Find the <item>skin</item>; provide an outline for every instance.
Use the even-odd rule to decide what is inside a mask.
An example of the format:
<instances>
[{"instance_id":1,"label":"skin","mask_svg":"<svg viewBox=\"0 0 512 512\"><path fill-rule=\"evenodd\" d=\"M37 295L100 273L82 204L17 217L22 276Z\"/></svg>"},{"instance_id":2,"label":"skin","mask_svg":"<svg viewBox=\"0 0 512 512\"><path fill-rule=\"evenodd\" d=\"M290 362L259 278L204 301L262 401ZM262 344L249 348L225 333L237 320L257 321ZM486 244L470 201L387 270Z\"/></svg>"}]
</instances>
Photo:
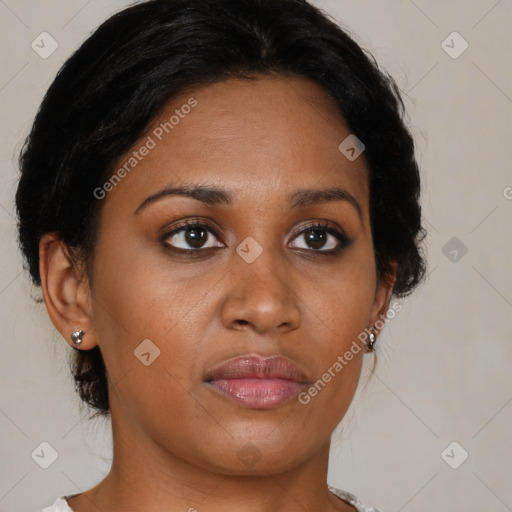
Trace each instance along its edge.
<instances>
[{"instance_id":1,"label":"skin","mask_svg":"<svg viewBox=\"0 0 512 512\"><path fill-rule=\"evenodd\" d=\"M72 263L65 245L51 232L40 241L42 290L47 310L56 328L71 345L70 333L81 328L85 333L80 349L101 348L108 374L114 447L112 470L99 485L68 500L75 512L169 510L274 512L354 510L328 492L326 484L330 435L346 413L358 383L364 349L305 406L295 398L271 410L244 408L211 391L203 381L205 370L228 359L245 354L282 355L294 361L314 383L366 328L370 327L388 310L394 276L385 282L376 275L369 214L369 191L364 155L351 162L337 148L350 133L321 87L305 79L277 76L248 81L232 80L201 87L173 99L155 120L136 148L192 96L199 103L169 134L165 134L153 149L104 199L91 282ZM207 205L193 198L170 195L133 214L142 201L166 186L186 183L209 184L233 193L233 204ZM351 194L360 206L362 216L348 200L336 200L290 210L287 196L298 188L316 189L337 186ZM172 253L169 244L194 250L182 233L160 239L187 218L209 223L215 231L203 237L203 256ZM301 232L310 221L322 221L346 234L352 242L334 256L320 252L338 246L338 240L329 234L324 245L311 246ZM160 349L160 355L147 367L133 354L137 346L148 338ZM235 249L250 235L264 250L251 264L242 259ZM239 456L250 442L259 459L249 467Z\"/></svg>"}]
</instances>

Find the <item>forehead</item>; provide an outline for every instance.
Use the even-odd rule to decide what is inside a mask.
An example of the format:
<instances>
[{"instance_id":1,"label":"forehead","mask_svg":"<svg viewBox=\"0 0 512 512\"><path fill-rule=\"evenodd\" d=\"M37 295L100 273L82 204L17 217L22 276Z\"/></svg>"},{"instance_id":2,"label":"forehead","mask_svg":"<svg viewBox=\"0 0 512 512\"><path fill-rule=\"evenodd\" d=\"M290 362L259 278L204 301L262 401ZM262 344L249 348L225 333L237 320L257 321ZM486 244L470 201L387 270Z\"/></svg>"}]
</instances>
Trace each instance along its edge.
<instances>
[{"instance_id":1,"label":"forehead","mask_svg":"<svg viewBox=\"0 0 512 512\"><path fill-rule=\"evenodd\" d=\"M115 167L114 173L124 166L123 178L107 196L107 203L118 208L129 207L133 210L147 196L167 185L185 183L197 183L214 185L230 190L241 202L257 197L259 202L278 200L288 196L296 188L339 186L349 189L364 207L367 202L367 175L364 155L351 162L339 150L339 144L351 134L328 94L318 85L306 79L277 76L266 76L251 80L233 79L189 90L173 98L150 124L144 135Z\"/></svg>"}]
</instances>

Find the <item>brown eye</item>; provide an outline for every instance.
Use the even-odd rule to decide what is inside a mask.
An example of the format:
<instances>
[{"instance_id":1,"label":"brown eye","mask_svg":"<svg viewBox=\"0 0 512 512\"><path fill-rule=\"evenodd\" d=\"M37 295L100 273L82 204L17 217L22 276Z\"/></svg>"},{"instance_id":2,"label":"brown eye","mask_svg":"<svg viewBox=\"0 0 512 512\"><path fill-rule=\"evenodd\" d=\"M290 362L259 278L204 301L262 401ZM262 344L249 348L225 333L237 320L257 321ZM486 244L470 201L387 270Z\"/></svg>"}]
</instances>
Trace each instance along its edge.
<instances>
[{"instance_id":1,"label":"brown eye","mask_svg":"<svg viewBox=\"0 0 512 512\"><path fill-rule=\"evenodd\" d=\"M189 221L177 227L165 235L162 239L164 243L172 249L181 252L186 252L190 253L195 252L199 253L203 250L225 246L219 240L214 228L207 224ZM292 247L315 253L323 253L326 255L336 254L351 243L347 236L342 232L335 229L327 224L313 224L308 226L294 237Z\"/></svg>"},{"instance_id":2,"label":"brown eye","mask_svg":"<svg viewBox=\"0 0 512 512\"><path fill-rule=\"evenodd\" d=\"M185 251L205 249L215 247L220 247L224 244L214 242L216 235L212 228L206 224L196 223L189 223L175 229L166 235L164 239L166 244L170 245L174 248ZM213 244L209 241L213 238ZM209 245L206 245L208 241Z\"/></svg>"},{"instance_id":3,"label":"brown eye","mask_svg":"<svg viewBox=\"0 0 512 512\"><path fill-rule=\"evenodd\" d=\"M310 229L302 234L305 239L307 244L311 247L315 249L321 249L326 243L330 235L325 232L326 231L315 229Z\"/></svg>"},{"instance_id":4,"label":"brown eye","mask_svg":"<svg viewBox=\"0 0 512 512\"><path fill-rule=\"evenodd\" d=\"M301 231L293 240L298 241L302 240L305 244L299 245L295 242L294 248L309 250L313 248L314 252L335 253L339 251L343 248L349 245L350 241L345 234L336 230L330 226L325 224L314 224Z\"/></svg>"}]
</instances>

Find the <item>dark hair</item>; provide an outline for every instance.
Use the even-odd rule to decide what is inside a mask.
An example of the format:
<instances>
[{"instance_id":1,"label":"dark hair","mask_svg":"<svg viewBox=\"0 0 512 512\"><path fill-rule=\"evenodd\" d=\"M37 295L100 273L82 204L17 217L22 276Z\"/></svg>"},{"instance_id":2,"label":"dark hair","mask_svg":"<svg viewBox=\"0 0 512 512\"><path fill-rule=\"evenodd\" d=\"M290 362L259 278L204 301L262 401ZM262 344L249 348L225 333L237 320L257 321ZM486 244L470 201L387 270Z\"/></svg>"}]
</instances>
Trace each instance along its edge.
<instances>
[{"instance_id":1,"label":"dark hair","mask_svg":"<svg viewBox=\"0 0 512 512\"><path fill-rule=\"evenodd\" d=\"M83 261L91 280L95 243L102 203L92 192L108 180L116 163L143 134L148 125L171 98L187 89L232 78L251 79L260 75L276 74L307 78L319 84L331 98L353 134L364 143L370 191L370 214L378 276L390 276L393 261L397 262L397 275L392 294L398 297L408 295L425 276L425 264L419 244L426 235L421 223L419 170L415 158L413 140L402 118L405 110L397 85L350 36L322 12L304 0L151 0L128 7L104 22L64 64L45 96L20 155L21 176L16 195L20 243L34 284L41 285L38 246L43 233L56 232L69 248L73 261ZM97 346L89 351L76 351L73 369L76 387L81 399L102 414L109 414L107 377L101 352Z\"/></svg>"}]
</instances>

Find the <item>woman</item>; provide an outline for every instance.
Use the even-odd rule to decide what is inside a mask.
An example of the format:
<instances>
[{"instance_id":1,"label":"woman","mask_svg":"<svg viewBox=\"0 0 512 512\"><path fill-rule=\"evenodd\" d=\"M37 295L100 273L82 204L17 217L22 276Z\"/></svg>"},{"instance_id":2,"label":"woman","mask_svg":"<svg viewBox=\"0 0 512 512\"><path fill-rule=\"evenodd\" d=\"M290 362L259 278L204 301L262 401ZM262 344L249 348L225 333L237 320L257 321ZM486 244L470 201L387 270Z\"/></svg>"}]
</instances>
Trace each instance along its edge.
<instances>
[{"instance_id":1,"label":"woman","mask_svg":"<svg viewBox=\"0 0 512 512\"><path fill-rule=\"evenodd\" d=\"M349 493L326 484L330 436L347 411L359 381L364 354L370 355L390 310L390 298L406 296L419 284L426 272L420 246L424 234L419 203L420 182L412 138L402 119L403 106L396 86L343 30L304 0L153 0L128 7L105 22L63 66L43 101L20 158L21 176L16 196L20 242L34 283L41 286L46 307L53 324L76 352L73 373L81 399L102 415L111 415L114 451L111 471L99 484L83 493L59 497L46 511L188 510L193 511L375 511Z\"/></svg>"}]
</instances>

